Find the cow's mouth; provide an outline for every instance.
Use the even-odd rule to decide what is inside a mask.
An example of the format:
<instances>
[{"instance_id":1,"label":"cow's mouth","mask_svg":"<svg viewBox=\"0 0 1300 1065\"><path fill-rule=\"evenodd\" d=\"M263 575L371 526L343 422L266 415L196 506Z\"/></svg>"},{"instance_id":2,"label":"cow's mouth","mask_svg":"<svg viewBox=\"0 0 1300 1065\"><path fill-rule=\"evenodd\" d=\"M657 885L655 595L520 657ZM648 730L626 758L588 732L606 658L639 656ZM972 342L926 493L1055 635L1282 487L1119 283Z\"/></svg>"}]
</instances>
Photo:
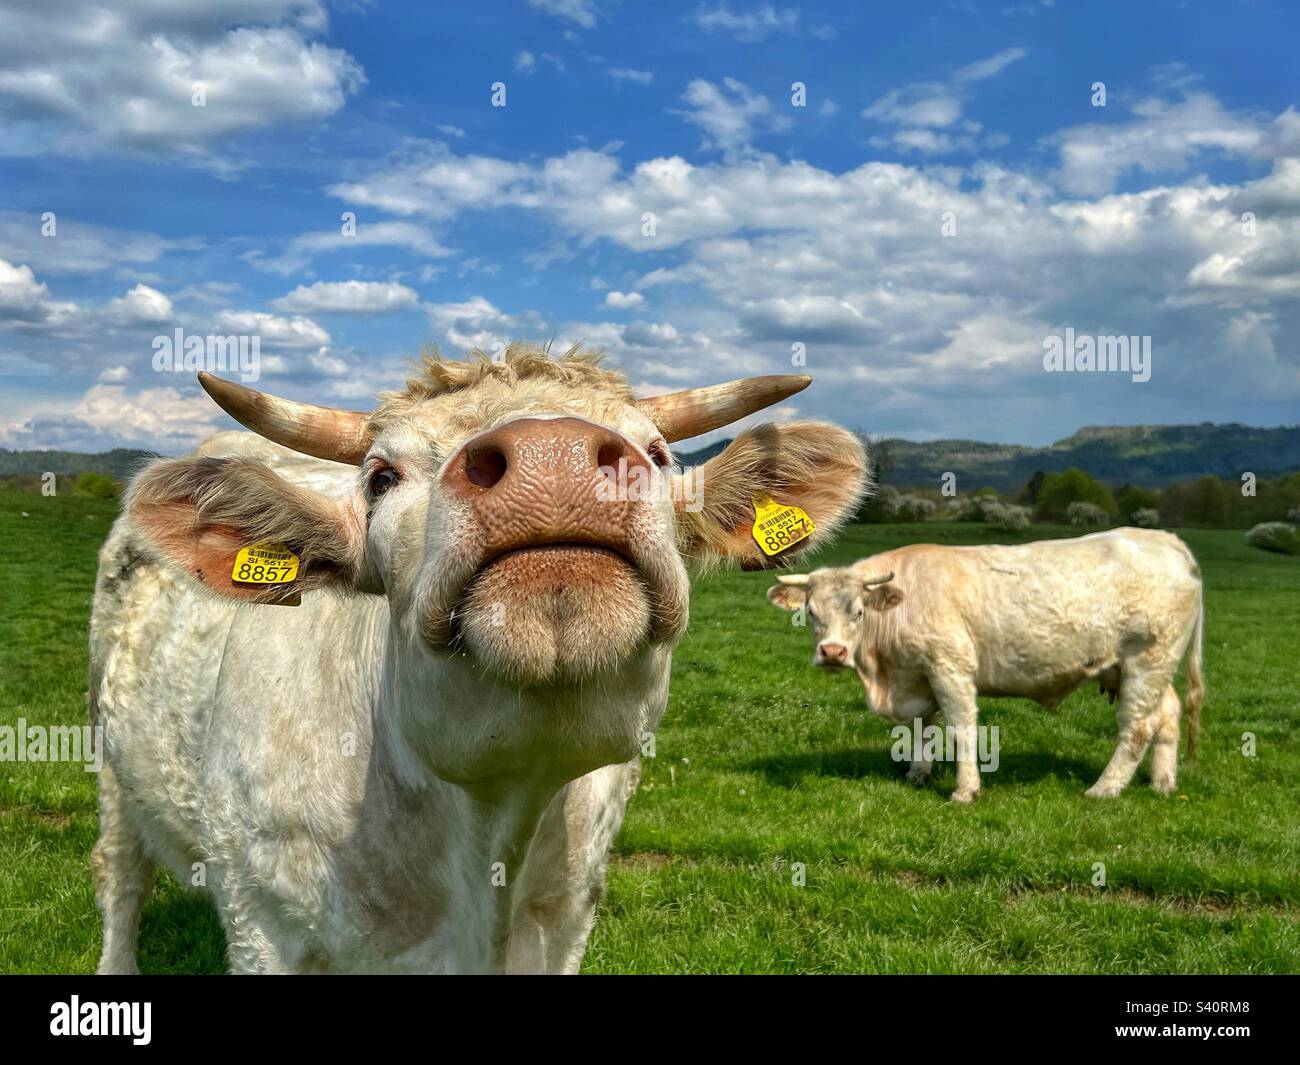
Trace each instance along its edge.
<instances>
[{"instance_id":1,"label":"cow's mouth","mask_svg":"<svg viewBox=\"0 0 1300 1065\"><path fill-rule=\"evenodd\" d=\"M644 644L654 629L655 596L636 563L618 548L604 543L560 542L519 546L499 553L483 563L465 587L451 616L451 646L468 654L482 668L520 683L538 684L587 678L612 671Z\"/></svg>"},{"instance_id":2,"label":"cow's mouth","mask_svg":"<svg viewBox=\"0 0 1300 1065\"><path fill-rule=\"evenodd\" d=\"M490 557L481 565L475 576L475 581L494 567L503 566L510 567L526 579L532 574L543 580L552 580L563 572L577 572L586 567L598 567L606 564L609 559L618 560L635 571L637 565L623 552L607 544L577 541L564 541L523 546L504 551Z\"/></svg>"}]
</instances>

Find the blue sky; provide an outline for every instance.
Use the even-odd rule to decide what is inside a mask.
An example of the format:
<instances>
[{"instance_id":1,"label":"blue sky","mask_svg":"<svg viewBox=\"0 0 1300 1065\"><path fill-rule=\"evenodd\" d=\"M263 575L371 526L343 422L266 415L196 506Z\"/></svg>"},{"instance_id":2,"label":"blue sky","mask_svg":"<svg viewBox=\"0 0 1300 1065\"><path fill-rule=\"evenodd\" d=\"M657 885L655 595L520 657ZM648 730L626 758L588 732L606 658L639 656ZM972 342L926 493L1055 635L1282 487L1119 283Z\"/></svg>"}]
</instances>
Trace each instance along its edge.
<instances>
[{"instance_id":1,"label":"blue sky","mask_svg":"<svg viewBox=\"0 0 1300 1065\"><path fill-rule=\"evenodd\" d=\"M1300 121L1294 48L1300 15L1284 3L784 3L569 0L431 4L306 0L80 1L0 3L0 317L0 446L88 449L135 444L177 453L226 423L186 374L154 369L154 338L175 333L258 336L261 388L298 398L358 408L401 379L409 359L431 343L449 355L518 338L597 345L646 392L804 368L815 381L781 416L823 416L874 434L1045 443L1092 423L1236 421L1265 425L1300 422ZM1079 334L1151 336L1150 381L1122 373L1046 373L1043 341L1070 328ZM505 83L505 107L492 106L493 83ZM341 232L343 212L356 214L356 234Z\"/></svg>"}]
</instances>

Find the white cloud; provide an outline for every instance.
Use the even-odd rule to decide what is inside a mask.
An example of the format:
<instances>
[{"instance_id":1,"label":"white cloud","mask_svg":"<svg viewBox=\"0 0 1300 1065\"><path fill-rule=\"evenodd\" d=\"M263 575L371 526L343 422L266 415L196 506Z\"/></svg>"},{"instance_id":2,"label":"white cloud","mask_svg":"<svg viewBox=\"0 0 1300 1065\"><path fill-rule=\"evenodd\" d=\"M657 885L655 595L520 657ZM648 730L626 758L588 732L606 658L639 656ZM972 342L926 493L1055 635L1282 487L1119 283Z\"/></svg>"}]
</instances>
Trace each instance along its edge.
<instances>
[{"instance_id":1,"label":"white cloud","mask_svg":"<svg viewBox=\"0 0 1300 1065\"><path fill-rule=\"evenodd\" d=\"M326 189L333 196L352 203L375 206L394 214L418 214L435 218L450 218L461 210L509 199L514 185L529 174L527 165L480 155L457 156L443 143L418 142L410 145L383 170L362 181L341 182ZM366 227L358 224L358 235Z\"/></svg>"},{"instance_id":2,"label":"white cloud","mask_svg":"<svg viewBox=\"0 0 1300 1065\"><path fill-rule=\"evenodd\" d=\"M315 350L330 344L330 333L310 318L299 315L285 317L259 311L243 310L223 310L215 316L214 327L220 335L235 335L260 336L263 348L280 349L288 351Z\"/></svg>"},{"instance_id":3,"label":"white cloud","mask_svg":"<svg viewBox=\"0 0 1300 1065\"><path fill-rule=\"evenodd\" d=\"M757 132L782 131L790 127L792 121L787 117L776 114L767 98L750 90L746 85L732 78L724 78L721 87L702 79L691 80L682 97L691 108L682 114L690 122L700 127L704 134L703 148L719 151L730 158L748 151Z\"/></svg>"},{"instance_id":4,"label":"white cloud","mask_svg":"<svg viewBox=\"0 0 1300 1065\"><path fill-rule=\"evenodd\" d=\"M361 68L347 53L314 40L327 26L321 0L272 0L252 6L247 0L203 0L182 5L161 5L144 0L71 0L58 4L10 6L6 13L5 47L0 51L0 99L6 102L7 125L0 135L0 154L26 154L50 150L70 154L125 150L194 158L219 169L237 169L241 164L210 149L224 138L285 121L322 119L334 113L365 81ZM196 85L206 94L205 106L194 106Z\"/></svg>"},{"instance_id":5,"label":"white cloud","mask_svg":"<svg viewBox=\"0 0 1300 1065\"><path fill-rule=\"evenodd\" d=\"M536 66L536 59L530 51L524 50L517 53L514 58L514 66L516 71L527 74L532 72Z\"/></svg>"},{"instance_id":6,"label":"white cloud","mask_svg":"<svg viewBox=\"0 0 1300 1065\"><path fill-rule=\"evenodd\" d=\"M541 10L553 16L571 21L586 29L594 28L596 21L597 6L594 0L528 0L530 6Z\"/></svg>"},{"instance_id":7,"label":"white cloud","mask_svg":"<svg viewBox=\"0 0 1300 1065\"><path fill-rule=\"evenodd\" d=\"M985 59L976 61L961 68L955 74L954 79L957 83L967 84L984 80L995 76L1011 64L1025 57L1027 53L1025 49L1018 47L1008 48Z\"/></svg>"},{"instance_id":8,"label":"white cloud","mask_svg":"<svg viewBox=\"0 0 1300 1065\"><path fill-rule=\"evenodd\" d=\"M151 287L143 284L137 284L125 296L113 299L108 305L107 314L116 323L126 325L154 325L166 323L173 319L174 313L171 301L166 295Z\"/></svg>"},{"instance_id":9,"label":"white cloud","mask_svg":"<svg viewBox=\"0 0 1300 1065\"><path fill-rule=\"evenodd\" d=\"M477 349L492 353L512 341L536 329L541 323L539 318L532 314L518 316L506 314L480 295L465 301L424 304L432 327L441 333L452 351L457 353Z\"/></svg>"},{"instance_id":10,"label":"white cloud","mask_svg":"<svg viewBox=\"0 0 1300 1065\"><path fill-rule=\"evenodd\" d=\"M1007 138L998 133L980 139L981 124L962 118L974 85L995 76L1028 53L1018 47L1008 49L960 68L947 81L919 81L889 91L862 111L862 117L888 125L903 127L887 138L874 138L872 144L882 147L891 143L898 151L928 154L944 154L956 151L974 152L981 147L988 148L1000 146ZM955 132L941 133L935 131L955 128Z\"/></svg>"},{"instance_id":11,"label":"white cloud","mask_svg":"<svg viewBox=\"0 0 1300 1065\"><path fill-rule=\"evenodd\" d=\"M741 42L750 43L760 42L773 34L795 34L799 31L800 13L797 8L778 8L772 3L762 3L746 10L733 9L724 1L712 6L703 5L694 12L693 21L698 28L706 32L716 32L728 35ZM824 34L828 27L819 30L819 35Z\"/></svg>"},{"instance_id":12,"label":"white cloud","mask_svg":"<svg viewBox=\"0 0 1300 1065\"><path fill-rule=\"evenodd\" d=\"M93 451L124 446L154 448L168 454L190 450L218 429L222 412L197 388L187 395L171 387L146 388L132 394L123 385L100 382L63 410L38 413L0 429L0 440L8 447L71 449Z\"/></svg>"},{"instance_id":13,"label":"white cloud","mask_svg":"<svg viewBox=\"0 0 1300 1065\"><path fill-rule=\"evenodd\" d=\"M394 282L369 282L351 280L343 282L318 282L308 286L299 286L284 296L272 301L271 307L284 312L302 314L355 314L368 315L385 314L415 306L418 302L418 294L407 286Z\"/></svg>"},{"instance_id":14,"label":"white cloud","mask_svg":"<svg viewBox=\"0 0 1300 1065\"><path fill-rule=\"evenodd\" d=\"M407 222L388 221L384 222L358 222L355 231L349 235L339 229L318 231L299 235L291 240L280 255L269 258L260 252L250 253L246 258L254 267L283 275L299 274L318 256L331 252L346 251L363 247L397 247L428 258L442 258L452 255L451 251L442 245L428 228ZM351 186L353 201L367 203L368 189ZM392 209L385 200L385 209Z\"/></svg>"},{"instance_id":15,"label":"white cloud","mask_svg":"<svg viewBox=\"0 0 1300 1065\"><path fill-rule=\"evenodd\" d=\"M1060 155L1060 180L1066 189L1082 196L1108 193L1123 175L1136 169L1150 174L1184 168L1194 159L1212 151L1241 156L1262 156L1273 149L1269 131L1252 117L1229 112L1216 98L1199 91L1173 103L1157 98L1144 99L1132 107L1133 119L1122 124L1098 123L1069 128L1047 139L1058 147Z\"/></svg>"},{"instance_id":16,"label":"white cloud","mask_svg":"<svg viewBox=\"0 0 1300 1065\"><path fill-rule=\"evenodd\" d=\"M55 214L53 236L42 235L43 221L39 214L3 210L0 214L0 255L14 262L24 262L43 274L94 273L109 271L129 271L157 261L170 251L198 250L204 242L195 238L164 238L152 233L119 229L86 223L62 214Z\"/></svg>"},{"instance_id":17,"label":"white cloud","mask_svg":"<svg viewBox=\"0 0 1300 1065\"><path fill-rule=\"evenodd\" d=\"M637 292L630 292L610 291L605 294L604 306L614 309L628 309L640 307L645 303L644 296Z\"/></svg>"},{"instance_id":18,"label":"white cloud","mask_svg":"<svg viewBox=\"0 0 1300 1065\"><path fill-rule=\"evenodd\" d=\"M950 87L940 83L924 82L912 84L900 89L893 89L862 111L863 117L899 125L927 127L946 127L958 121L962 114L962 105Z\"/></svg>"},{"instance_id":19,"label":"white cloud","mask_svg":"<svg viewBox=\"0 0 1300 1065\"><path fill-rule=\"evenodd\" d=\"M653 82L653 72L627 68L611 68L606 71L609 77L619 81L626 81L648 86Z\"/></svg>"},{"instance_id":20,"label":"white cloud","mask_svg":"<svg viewBox=\"0 0 1300 1065\"><path fill-rule=\"evenodd\" d=\"M47 285L37 280L32 269L24 264L14 265L0 258L0 323L32 328L61 325L80 310L75 303L52 300Z\"/></svg>"}]
</instances>

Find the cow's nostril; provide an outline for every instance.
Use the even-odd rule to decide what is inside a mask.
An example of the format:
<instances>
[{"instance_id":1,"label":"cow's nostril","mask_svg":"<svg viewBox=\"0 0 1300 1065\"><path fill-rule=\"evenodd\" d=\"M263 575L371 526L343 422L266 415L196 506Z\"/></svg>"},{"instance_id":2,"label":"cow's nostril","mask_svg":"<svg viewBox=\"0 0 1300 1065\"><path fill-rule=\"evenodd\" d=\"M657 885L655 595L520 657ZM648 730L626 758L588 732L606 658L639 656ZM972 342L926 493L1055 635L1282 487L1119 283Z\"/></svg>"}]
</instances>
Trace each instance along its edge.
<instances>
[{"instance_id":1,"label":"cow's nostril","mask_svg":"<svg viewBox=\"0 0 1300 1065\"><path fill-rule=\"evenodd\" d=\"M621 460L625 458L626 452L620 443L613 441L607 441L601 445L597 453L597 466L603 470L607 469L617 471Z\"/></svg>"},{"instance_id":2,"label":"cow's nostril","mask_svg":"<svg viewBox=\"0 0 1300 1065\"><path fill-rule=\"evenodd\" d=\"M501 481L507 471L508 463L505 455L496 445L484 445L466 456L466 476L471 483L484 488L492 488Z\"/></svg>"}]
</instances>

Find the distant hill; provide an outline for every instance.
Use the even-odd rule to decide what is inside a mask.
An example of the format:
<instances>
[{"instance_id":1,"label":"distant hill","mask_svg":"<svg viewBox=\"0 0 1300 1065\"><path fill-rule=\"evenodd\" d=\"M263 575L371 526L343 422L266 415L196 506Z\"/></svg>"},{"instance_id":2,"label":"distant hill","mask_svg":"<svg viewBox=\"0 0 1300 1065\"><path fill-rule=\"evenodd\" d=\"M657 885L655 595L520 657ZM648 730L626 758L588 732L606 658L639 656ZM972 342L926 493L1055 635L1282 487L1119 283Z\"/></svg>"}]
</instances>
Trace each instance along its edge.
<instances>
[{"instance_id":1,"label":"distant hill","mask_svg":"<svg viewBox=\"0 0 1300 1065\"><path fill-rule=\"evenodd\" d=\"M1075 466L1106 482L1158 487L1210 474L1235 479L1248 470L1263 478L1300 470L1300 426L1259 428L1236 424L1203 423L1198 425L1160 426L1087 427L1046 447L994 444L963 440L913 441L887 437L872 443L884 465L882 480L898 487L937 486L943 473L954 472L961 487L990 486L1004 493L1017 489L1037 471L1052 472ZM684 466L701 462L725 447L725 441L700 451L677 456Z\"/></svg>"},{"instance_id":2,"label":"distant hill","mask_svg":"<svg viewBox=\"0 0 1300 1065\"><path fill-rule=\"evenodd\" d=\"M108 474L124 482L144 463L156 455L152 452L135 449L115 449L106 452L88 453L53 450L18 451L0 448L0 477L23 474L34 475L51 472L61 476L75 476L84 472L95 472Z\"/></svg>"}]
</instances>

